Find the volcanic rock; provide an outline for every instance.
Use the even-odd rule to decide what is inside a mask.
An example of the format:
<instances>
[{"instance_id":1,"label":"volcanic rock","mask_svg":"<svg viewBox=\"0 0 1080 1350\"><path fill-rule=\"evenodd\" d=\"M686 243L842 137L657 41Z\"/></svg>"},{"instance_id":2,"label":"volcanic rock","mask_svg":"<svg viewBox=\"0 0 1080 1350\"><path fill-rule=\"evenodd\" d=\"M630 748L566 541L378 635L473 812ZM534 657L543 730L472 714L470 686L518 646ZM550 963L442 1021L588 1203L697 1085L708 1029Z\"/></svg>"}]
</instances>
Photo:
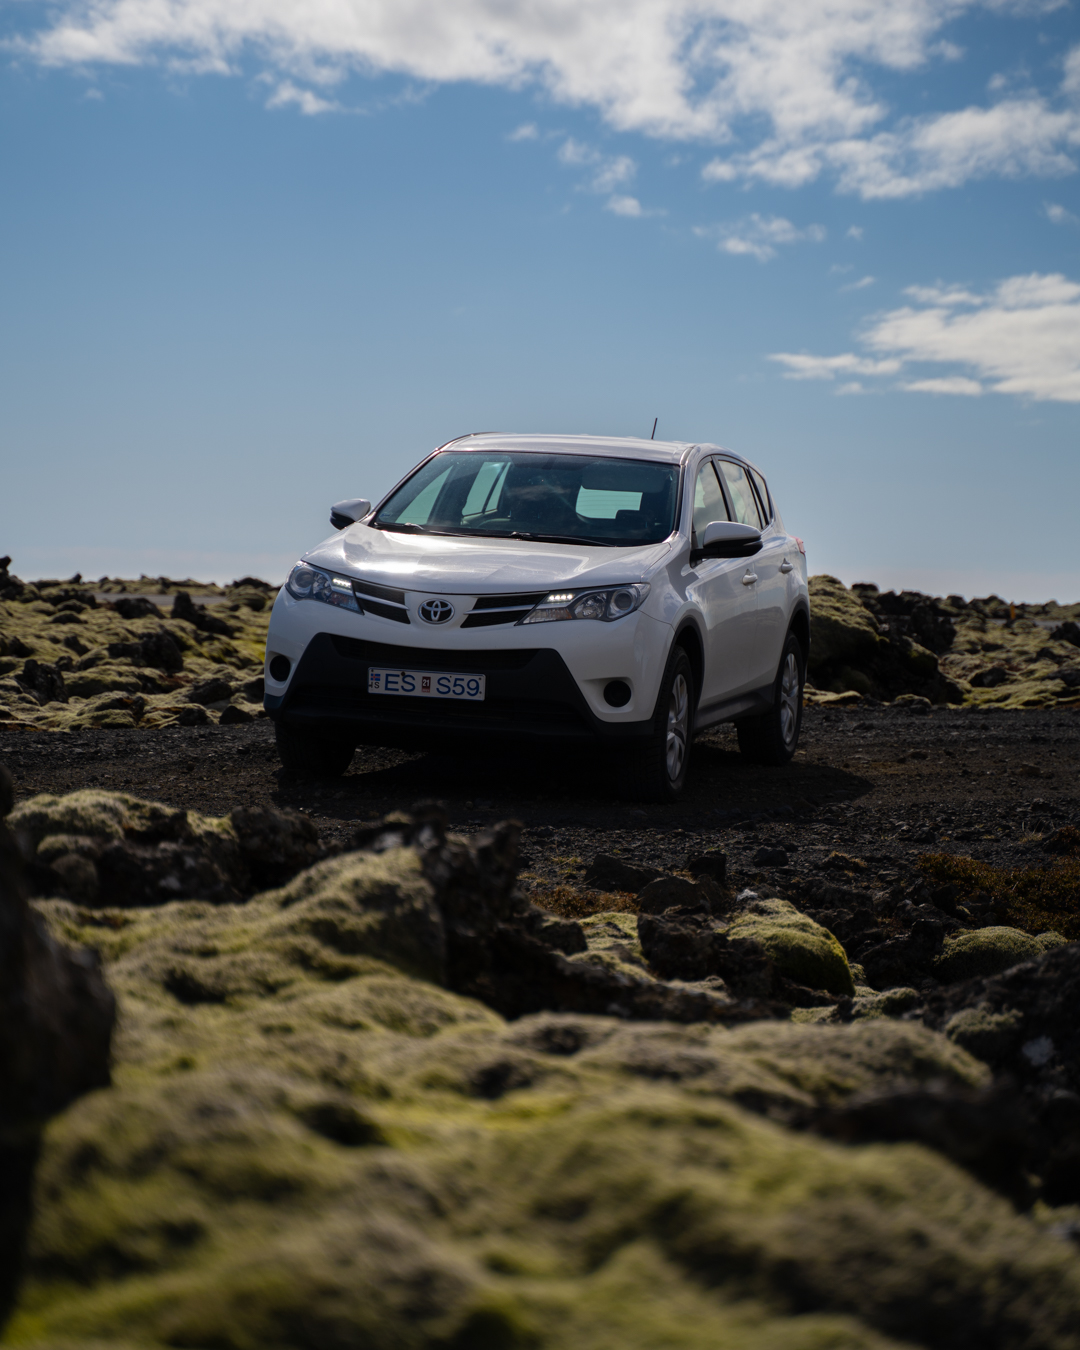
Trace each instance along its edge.
<instances>
[{"instance_id":1,"label":"volcanic rock","mask_svg":"<svg viewBox=\"0 0 1080 1350\"><path fill-rule=\"evenodd\" d=\"M583 879L585 886L602 891L638 893L650 882L663 875L658 869L628 863L621 859L608 855L598 854L586 871Z\"/></svg>"},{"instance_id":2,"label":"volcanic rock","mask_svg":"<svg viewBox=\"0 0 1080 1350\"><path fill-rule=\"evenodd\" d=\"M197 629L205 633L230 637L234 636L235 630L231 625L211 614L204 605L196 604L187 591L178 591L175 596L172 608L172 618L189 622Z\"/></svg>"},{"instance_id":3,"label":"volcanic rock","mask_svg":"<svg viewBox=\"0 0 1080 1350\"><path fill-rule=\"evenodd\" d=\"M81 1095L109 1083L109 1050L115 1014L114 1001L102 978L98 958L86 949L74 950L55 941L29 905L20 852L11 832L0 822L0 1327L6 1321L16 1291L30 1216L31 1188L43 1124ZM0 816L9 813L13 797L11 778L0 765Z\"/></svg>"}]
</instances>

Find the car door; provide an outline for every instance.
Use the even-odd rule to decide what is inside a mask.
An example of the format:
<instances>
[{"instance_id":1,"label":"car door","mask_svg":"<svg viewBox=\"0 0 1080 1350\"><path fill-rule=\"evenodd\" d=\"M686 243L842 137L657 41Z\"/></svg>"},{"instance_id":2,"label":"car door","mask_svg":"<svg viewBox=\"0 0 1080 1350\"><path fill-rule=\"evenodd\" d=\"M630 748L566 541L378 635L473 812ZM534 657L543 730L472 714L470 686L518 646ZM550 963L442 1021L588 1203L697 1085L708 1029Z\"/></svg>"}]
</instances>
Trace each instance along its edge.
<instances>
[{"instance_id":1,"label":"car door","mask_svg":"<svg viewBox=\"0 0 1080 1350\"><path fill-rule=\"evenodd\" d=\"M703 712L750 687L750 648L753 642L757 601L753 584L744 584L743 579L747 569L747 559L700 558L693 562L687 595L699 608L706 630L703 684L699 699L699 712ZM713 521L731 519L730 513L712 459L706 459L698 466L693 491L691 557L695 556L706 526Z\"/></svg>"},{"instance_id":2,"label":"car door","mask_svg":"<svg viewBox=\"0 0 1080 1350\"><path fill-rule=\"evenodd\" d=\"M748 660L748 682L750 688L756 689L771 685L776 675L787 630L789 579L793 566L786 556L792 541L776 524L767 489L762 479L746 466L733 460L720 459L717 464L728 491L735 519L762 530L762 549L751 561L753 574L756 578L751 587L757 597L754 633L749 645Z\"/></svg>"}]
</instances>

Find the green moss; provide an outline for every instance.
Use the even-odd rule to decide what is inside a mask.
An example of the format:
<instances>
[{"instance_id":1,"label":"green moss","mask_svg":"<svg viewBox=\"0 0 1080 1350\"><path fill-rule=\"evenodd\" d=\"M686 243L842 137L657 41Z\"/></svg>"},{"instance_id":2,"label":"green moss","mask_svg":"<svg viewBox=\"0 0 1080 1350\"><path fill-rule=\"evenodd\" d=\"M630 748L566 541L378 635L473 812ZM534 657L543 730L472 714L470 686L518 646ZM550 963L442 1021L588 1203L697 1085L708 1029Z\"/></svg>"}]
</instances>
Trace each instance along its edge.
<instances>
[{"instance_id":1,"label":"green moss","mask_svg":"<svg viewBox=\"0 0 1080 1350\"><path fill-rule=\"evenodd\" d=\"M650 978L637 934L637 915L627 911L603 911L581 919L587 943L587 951L575 955L570 959L601 965L621 972L635 979Z\"/></svg>"},{"instance_id":2,"label":"green moss","mask_svg":"<svg viewBox=\"0 0 1080 1350\"><path fill-rule=\"evenodd\" d=\"M1036 938L1010 927L988 927L961 933L946 941L943 951L933 962L934 973L940 979L947 982L991 976L1023 962L1036 958L1064 941L1059 935L1048 932Z\"/></svg>"},{"instance_id":3,"label":"green moss","mask_svg":"<svg viewBox=\"0 0 1080 1350\"><path fill-rule=\"evenodd\" d=\"M1080 939L1080 857L1058 857L1046 866L1024 869L1000 868L971 858L944 854L929 854L919 857L918 865L925 875L936 882L957 885L960 905L982 892L992 900L998 913L1013 926L1035 936L1050 930L1069 941Z\"/></svg>"},{"instance_id":4,"label":"green moss","mask_svg":"<svg viewBox=\"0 0 1080 1350\"><path fill-rule=\"evenodd\" d=\"M98 839L121 839L131 820L127 802L135 800L122 795L89 788L63 796L43 794L17 805L8 818L9 826L26 839L35 850L44 837L63 834L87 836Z\"/></svg>"},{"instance_id":5,"label":"green moss","mask_svg":"<svg viewBox=\"0 0 1080 1350\"><path fill-rule=\"evenodd\" d=\"M166 1350L166 1346L234 1350L562 1350L699 1350L897 1350L914 1344L936 1350L1079 1350L1080 1262L1074 1251L935 1154L914 1144L848 1148L782 1127L793 1112L912 1082L983 1086L989 1071L950 1036L882 1015L839 1026L761 1022L730 1029L544 1013L512 1023L416 974L439 971L439 924L411 853L339 858L241 906L180 903L143 911L88 911L58 900L40 906L54 932L99 946L120 1001L114 1088L86 1096L48 1128L26 1289L6 1341L38 1350ZM634 921L615 911L591 923L590 941L630 944ZM41 808L39 842L66 811ZM746 918L776 924L786 916L772 907ZM216 1001L190 997L198 985Z\"/></svg>"},{"instance_id":6,"label":"green moss","mask_svg":"<svg viewBox=\"0 0 1080 1350\"><path fill-rule=\"evenodd\" d=\"M1021 1014L1013 1010L995 1014L985 1007L964 1008L952 1016L944 1028L946 1034L950 1039L981 1060L993 1063L1006 1055L1015 1046L1022 1022Z\"/></svg>"},{"instance_id":7,"label":"green moss","mask_svg":"<svg viewBox=\"0 0 1080 1350\"><path fill-rule=\"evenodd\" d=\"M825 990L837 994L854 994L855 988L845 952L834 936L788 902L778 899L754 900L745 911L736 917L729 930L731 938L750 938L760 942L773 959L780 974L806 987Z\"/></svg>"},{"instance_id":8,"label":"green moss","mask_svg":"<svg viewBox=\"0 0 1080 1350\"><path fill-rule=\"evenodd\" d=\"M854 1018L858 1019L888 1017L899 1017L922 1001L922 997L915 989L904 987L898 987L879 992L860 989L856 991L859 996L854 1000L852 1013Z\"/></svg>"},{"instance_id":9,"label":"green moss","mask_svg":"<svg viewBox=\"0 0 1080 1350\"><path fill-rule=\"evenodd\" d=\"M837 579L827 574L810 578L811 624L810 667L812 671L838 662L847 665L856 665L875 654L881 641L874 618L854 594Z\"/></svg>"}]
</instances>

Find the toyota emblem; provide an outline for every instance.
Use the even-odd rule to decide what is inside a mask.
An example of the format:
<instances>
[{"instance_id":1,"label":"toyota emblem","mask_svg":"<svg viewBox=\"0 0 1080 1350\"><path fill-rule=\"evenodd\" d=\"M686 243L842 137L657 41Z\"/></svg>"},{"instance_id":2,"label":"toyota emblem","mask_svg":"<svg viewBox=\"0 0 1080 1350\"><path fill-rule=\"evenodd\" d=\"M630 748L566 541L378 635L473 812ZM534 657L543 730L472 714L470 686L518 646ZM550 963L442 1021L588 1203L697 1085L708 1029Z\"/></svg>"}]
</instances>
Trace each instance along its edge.
<instances>
[{"instance_id":1,"label":"toyota emblem","mask_svg":"<svg viewBox=\"0 0 1080 1350\"><path fill-rule=\"evenodd\" d=\"M431 599L422 603L419 608L419 616L428 623L439 624L448 622L453 616L455 612L453 606L448 602L442 599Z\"/></svg>"}]
</instances>

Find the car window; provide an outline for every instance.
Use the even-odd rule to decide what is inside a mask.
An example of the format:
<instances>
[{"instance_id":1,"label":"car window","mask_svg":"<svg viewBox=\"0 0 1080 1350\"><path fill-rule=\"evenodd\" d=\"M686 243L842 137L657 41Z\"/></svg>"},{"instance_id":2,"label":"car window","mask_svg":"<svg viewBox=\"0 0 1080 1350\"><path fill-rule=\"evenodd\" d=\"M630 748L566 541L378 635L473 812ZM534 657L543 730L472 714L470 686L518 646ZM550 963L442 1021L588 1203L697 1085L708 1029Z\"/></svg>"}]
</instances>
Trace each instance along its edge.
<instances>
[{"instance_id":1,"label":"car window","mask_svg":"<svg viewBox=\"0 0 1080 1350\"><path fill-rule=\"evenodd\" d=\"M669 537L674 525L680 471L677 465L612 457L495 450L490 453L443 451L431 457L389 498L375 518L377 527L411 526L442 532L491 536L556 535L563 539L591 539L624 546L657 542Z\"/></svg>"},{"instance_id":2,"label":"car window","mask_svg":"<svg viewBox=\"0 0 1080 1350\"><path fill-rule=\"evenodd\" d=\"M725 521L729 519L728 511L712 461L706 461L699 470L695 484L693 519L694 545L699 546L706 526L715 521Z\"/></svg>"},{"instance_id":3,"label":"car window","mask_svg":"<svg viewBox=\"0 0 1080 1350\"><path fill-rule=\"evenodd\" d=\"M760 529L763 524L755 496L748 477L742 466L722 459L718 464L726 482L732 501L735 518L738 522Z\"/></svg>"},{"instance_id":4,"label":"car window","mask_svg":"<svg viewBox=\"0 0 1080 1350\"><path fill-rule=\"evenodd\" d=\"M462 513L463 519L482 515L496 508L504 479L510 466L508 460L493 459L482 462L474 478L464 505Z\"/></svg>"},{"instance_id":5,"label":"car window","mask_svg":"<svg viewBox=\"0 0 1080 1350\"><path fill-rule=\"evenodd\" d=\"M755 470L751 468L749 472L754 485L757 490L757 494L765 523L771 522L773 511L766 483L760 474Z\"/></svg>"}]
</instances>

